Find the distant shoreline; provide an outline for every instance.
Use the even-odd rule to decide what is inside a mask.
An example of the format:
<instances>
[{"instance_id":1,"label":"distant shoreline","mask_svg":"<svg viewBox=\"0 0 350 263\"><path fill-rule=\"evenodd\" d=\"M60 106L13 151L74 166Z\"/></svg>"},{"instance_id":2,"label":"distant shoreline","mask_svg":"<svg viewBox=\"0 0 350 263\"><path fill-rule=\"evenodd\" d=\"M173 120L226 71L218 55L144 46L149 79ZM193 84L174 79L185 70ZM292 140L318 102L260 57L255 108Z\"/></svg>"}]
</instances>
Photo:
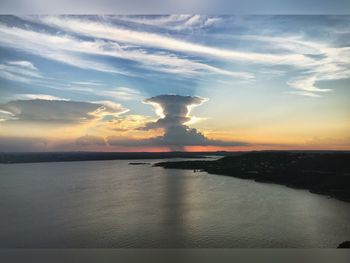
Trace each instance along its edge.
<instances>
[{"instance_id":1,"label":"distant shoreline","mask_svg":"<svg viewBox=\"0 0 350 263\"><path fill-rule=\"evenodd\" d=\"M87 161L112 160L128 160L151 159L185 158L205 158L209 156L236 156L248 153L247 151L218 151L214 152L209 152L0 152L0 164L25 163L57 162ZM268 151L250 151L253 152L279 152L312 153L350 153L349 151L330 151L326 150L324 151L304 150L282 151Z\"/></svg>"},{"instance_id":2,"label":"distant shoreline","mask_svg":"<svg viewBox=\"0 0 350 263\"><path fill-rule=\"evenodd\" d=\"M213 174L229 176L245 179L251 179L258 182L271 183L283 185L293 188L310 190L310 192L329 196L342 201L350 202L350 153L346 152L320 153L273 152L252 152L234 156L227 156L215 161L195 161L161 162L154 165L169 169L187 169L203 171Z\"/></svg>"},{"instance_id":3,"label":"distant shoreline","mask_svg":"<svg viewBox=\"0 0 350 263\"><path fill-rule=\"evenodd\" d=\"M90 161L117 160L128 160L151 159L156 159L179 158L206 158L206 153L177 152L160 152L156 153L146 152L40 152L36 153L32 152L30 153L0 153L0 163L3 164L26 163L58 162Z\"/></svg>"}]
</instances>

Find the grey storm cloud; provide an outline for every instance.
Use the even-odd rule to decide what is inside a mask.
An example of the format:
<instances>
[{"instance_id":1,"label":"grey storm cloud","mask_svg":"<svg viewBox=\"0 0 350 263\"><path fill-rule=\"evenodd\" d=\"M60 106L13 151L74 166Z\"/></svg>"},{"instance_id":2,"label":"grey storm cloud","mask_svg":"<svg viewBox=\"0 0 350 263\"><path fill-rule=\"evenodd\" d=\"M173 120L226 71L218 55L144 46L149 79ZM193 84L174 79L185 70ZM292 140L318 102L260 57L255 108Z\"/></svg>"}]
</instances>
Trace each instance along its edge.
<instances>
[{"instance_id":1,"label":"grey storm cloud","mask_svg":"<svg viewBox=\"0 0 350 263\"><path fill-rule=\"evenodd\" d=\"M225 141L209 139L196 129L194 128L190 128L187 126L183 125L181 126L171 126L167 128L163 136L160 136L153 139L155 143L162 145L184 146L188 145L189 146L240 146L247 145L246 143L242 142Z\"/></svg>"},{"instance_id":2,"label":"grey storm cloud","mask_svg":"<svg viewBox=\"0 0 350 263\"><path fill-rule=\"evenodd\" d=\"M89 135L85 135L76 139L75 143L79 146L105 146L106 144L106 143L103 137Z\"/></svg>"},{"instance_id":3,"label":"grey storm cloud","mask_svg":"<svg viewBox=\"0 0 350 263\"><path fill-rule=\"evenodd\" d=\"M243 146L248 144L244 142L232 141L225 141L209 139L196 129L188 127L185 123L191 120L190 111L191 107L199 105L208 100L203 98L177 95L161 95L145 100L145 103L151 104L155 108L157 113L160 117L157 121L148 123L144 127L140 128L144 130L163 128L164 130L164 135L142 140L126 140L116 137L112 137L108 138L108 143L111 145L134 146L152 146L161 145L168 146L175 150L181 150L183 146Z\"/></svg>"},{"instance_id":4,"label":"grey storm cloud","mask_svg":"<svg viewBox=\"0 0 350 263\"><path fill-rule=\"evenodd\" d=\"M128 146L169 146L173 150L182 150L182 146L244 146L249 144L244 142L234 141L228 141L216 140L210 139L206 137L195 128L190 128L184 125L180 126L174 126L168 127L165 131L164 135L146 139L141 140L139 139L130 139L112 136L107 139L109 145Z\"/></svg>"},{"instance_id":5,"label":"grey storm cloud","mask_svg":"<svg viewBox=\"0 0 350 263\"><path fill-rule=\"evenodd\" d=\"M69 123L79 122L109 115L116 115L127 111L121 105L109 102L103 103L95 102L97 103L74 101L54 100L34 99L32 100L17 100L8 102L4 104L0 104L0 108L1 116L3 121L23 121L46 122Z\"/></svg>"},{"instance_id":6,"label":"grey storm cloud","mask_svg":"<svg viewBox=\"0 0 350 263\"><path fill-rule=\"evenodd\" d=\"M48 142L45 138L27 137L15 137L8 136L4 137L0 137L0 148L2 152L14 152L41 151L45 150L48 144Z\"/></svg>"},{"instance_id":7,"label":"grey storm cloud","mask_svg":"<svg viewBox=\"0 0 350 263\"><path fill-rule=\"evenodd\" d=\"M180 126L187 122L191 120L190 111L191 107L200 105L208 100L200 97L185 96L176 95L160 95L144 100L145 103L155 106L156 112L160 117L156 122L147 123L145 127L140 128L146 130L151 129L162 128L166 128L179 125Z\"/></svg>"}]
</instances>

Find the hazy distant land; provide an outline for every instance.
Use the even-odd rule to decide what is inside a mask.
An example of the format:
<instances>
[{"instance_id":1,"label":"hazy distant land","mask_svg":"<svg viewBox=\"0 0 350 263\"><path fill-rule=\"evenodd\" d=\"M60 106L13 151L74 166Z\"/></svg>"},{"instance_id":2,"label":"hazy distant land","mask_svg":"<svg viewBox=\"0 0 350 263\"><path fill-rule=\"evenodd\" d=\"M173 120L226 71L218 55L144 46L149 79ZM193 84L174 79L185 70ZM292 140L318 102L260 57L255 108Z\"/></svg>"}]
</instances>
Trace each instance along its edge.
<instances>
[{"instance_id":1,"label":"hazy distant land","mask_svg":"<svg viewBox=\"0 0 350 263\"><path fill-rule=\"evenodd\" d=\"M214 153L202 152L135 152L30 152L26 153L0 153L0 163L22 163L45 162L55 162L78 161L110 160L154 159L181 158L203 158L207 155L213 154ZM219 152L214 155L225 155Z\"/></svg>"},{"instance_id":2,"label":"hazy distant land","mask_svg":"<svg viewBox=\"0 0 350 263\"><path fill-rule=\"evenodd\" d=\"M153 159L183 158L206 158L209 156L236 156L248 153L238 151L234 152L230 151L202 152L183 152L179 151L167 152L83 152L77 151L75 152L0 152L0 163L10 164L13 163L26 163L49 162L59 162L82 161L107 160L130 160ZM324 151L282 151L282 152L325 153L350 153L350 152ZM273 152L280 153L280 151L260 151L263 152Z\"/></svg>"},{"instance_id":3,"label":"hazy distant land","mask_svg":"<svg viewBox=\"0 0 350 263\"><path fill-rule=\"evenodd\" d=\"M253 179L260 182L268 182L275 183L297 188L303 188L315 193L324 194L346 201L350 201L350 153L346 152L331 152L327 153L307 152L251 152L235 156L227 156L215 161L194 161L162 162L155 165L166 168L187 169L199 170L214 174L232 176L247 179Z\"/></svg>"}]
</instances>

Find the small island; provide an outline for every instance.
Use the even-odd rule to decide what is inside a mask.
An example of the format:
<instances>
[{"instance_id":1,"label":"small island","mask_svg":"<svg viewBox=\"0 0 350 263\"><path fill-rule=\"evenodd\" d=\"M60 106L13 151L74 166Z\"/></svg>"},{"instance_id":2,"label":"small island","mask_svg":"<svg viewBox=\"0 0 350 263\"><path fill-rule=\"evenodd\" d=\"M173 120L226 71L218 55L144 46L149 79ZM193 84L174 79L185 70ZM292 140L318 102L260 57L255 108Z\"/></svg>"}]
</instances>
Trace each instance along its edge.
<instances>
[{"instance_id":1,"label":"small island","mask_svg":"<svg viewBox=\"0 0 350 263\"><path fill-rule=\"evenodd\" d=\"M194 171L204 171L213 174L231 176L246 179L252 179L259 182L265 182L274 183L296 188L307 189L314 193L323 194L348 202L350 201L350 153L345 152L267 152L250 152L235 156L227 156L214 161L202 161L204 160L192 161L164 162L155 164L155 166L177 169L190 169Z\"/></svg>"}]
</instances>

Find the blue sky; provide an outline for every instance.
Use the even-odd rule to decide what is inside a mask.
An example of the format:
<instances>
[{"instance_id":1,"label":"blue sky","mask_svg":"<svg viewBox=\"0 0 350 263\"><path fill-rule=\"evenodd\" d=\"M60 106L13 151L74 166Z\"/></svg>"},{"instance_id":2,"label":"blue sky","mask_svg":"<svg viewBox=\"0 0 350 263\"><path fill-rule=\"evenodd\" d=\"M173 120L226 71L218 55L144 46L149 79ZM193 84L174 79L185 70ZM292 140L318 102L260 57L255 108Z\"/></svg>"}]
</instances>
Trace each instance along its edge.
<instances>
[{"instance_id":1,"label":"blue sky","mask_svg":"<svg viewBox=\"0 0 350 263\"><path fill-rule=\"evenodd\" d=\"M348 144L349 121L350 33L350 16L210 16L192 15L130 16L0 16L0 85L1 137L7 137L17 126L35 122L38 128L43 124L32 116L30 120L21 119L5 105L10 102L37 99L55 101L86 102L118 108L119 119L137 115L144 122L162 117L154 113L154 108L143 102L148 98L168 94L205 98L206 102L193 109L191 127L216 140L242 141L253 145L297 145L303 147L313 140L318 140L328 147L335 141L341 145ZM112 136L112 132L100 134L95 128L90 128L80 133L101 137ZM138 127L133 127L128 131L137 130L137 136L146 137L140 133ZM110 120L117 117L109 117L106 113L105 120Z\"/></svg>"}]
</instances>

